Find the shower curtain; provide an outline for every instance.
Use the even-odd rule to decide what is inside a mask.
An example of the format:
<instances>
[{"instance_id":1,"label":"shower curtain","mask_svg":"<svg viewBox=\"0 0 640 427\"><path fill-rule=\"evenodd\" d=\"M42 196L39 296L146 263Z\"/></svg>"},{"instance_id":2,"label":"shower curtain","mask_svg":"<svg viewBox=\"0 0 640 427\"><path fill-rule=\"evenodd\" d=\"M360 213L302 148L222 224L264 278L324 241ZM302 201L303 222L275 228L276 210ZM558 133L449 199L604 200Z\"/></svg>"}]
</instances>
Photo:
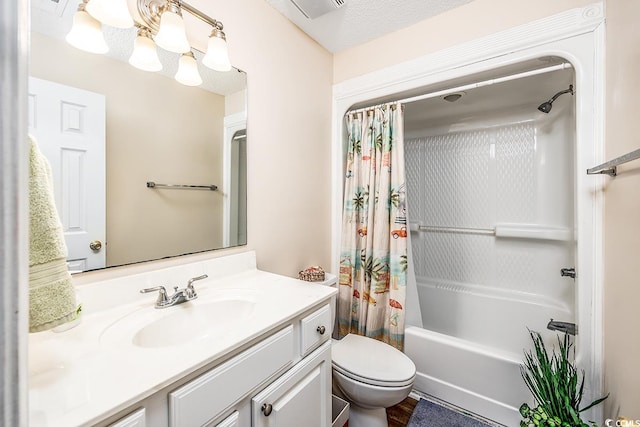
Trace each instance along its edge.
<instances>
[{"instance_id":1,"label":"shower curtain","mask_svg":"<svg viewBox=\"0 0 640 427\"><path fill-rule=\"evenodd\" d=\"M407 241L408 231L406 211L406 192L404 166L403 127L403 107L398 103L373 107L364 111L349 113L346 117L348 141L344 195L339 278L338 314L340 338L352 332L386 342L401 350L404 342L405 300L407 277Z\"/></svg>"}]
</instances>

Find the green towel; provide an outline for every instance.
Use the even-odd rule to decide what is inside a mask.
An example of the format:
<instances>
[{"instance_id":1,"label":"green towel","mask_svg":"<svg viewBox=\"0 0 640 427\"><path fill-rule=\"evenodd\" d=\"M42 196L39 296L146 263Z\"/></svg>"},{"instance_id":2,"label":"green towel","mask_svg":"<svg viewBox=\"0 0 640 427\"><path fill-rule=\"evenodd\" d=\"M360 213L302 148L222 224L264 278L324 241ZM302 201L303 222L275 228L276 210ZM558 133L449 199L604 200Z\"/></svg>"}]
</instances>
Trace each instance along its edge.
<instances>
[{"instance_id":1,"label":"green towel","mask_svg":"<svg viewBox=\"0 0 640 427\"><path fill-rule=\"evenodd\" d=\"M35 140L30 136L29 210L30 214L29 243L29 332L44 331L73 320L77 317L75 290L66 263L67 250L60 221L56 210L50 166L47 160L40 151Z\"/></svg>"}]
</instances>

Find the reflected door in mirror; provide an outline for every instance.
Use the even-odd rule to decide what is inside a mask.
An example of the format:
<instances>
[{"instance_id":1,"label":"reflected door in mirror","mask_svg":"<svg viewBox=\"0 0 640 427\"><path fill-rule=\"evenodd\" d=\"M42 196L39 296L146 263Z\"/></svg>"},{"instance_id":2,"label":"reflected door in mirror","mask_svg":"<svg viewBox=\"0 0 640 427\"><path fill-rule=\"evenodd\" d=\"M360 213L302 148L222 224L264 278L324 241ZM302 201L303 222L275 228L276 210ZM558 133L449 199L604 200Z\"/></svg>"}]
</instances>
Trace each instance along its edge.
<instances>
[{"instance_id":1,"label":"reflected door in mirror","mask_svg":"<svg viewBox=\"0 0 640 427\"><path fill-rule=\"evenodd\" d=\"M106 267L105 182L105 97L100 94L36 78L29 78L29 132L37 141L40 149L47 158L51 166L56 206L62 225L68 252L68 264L71 271L81 271Z\"/></svg>"}]
</instances>

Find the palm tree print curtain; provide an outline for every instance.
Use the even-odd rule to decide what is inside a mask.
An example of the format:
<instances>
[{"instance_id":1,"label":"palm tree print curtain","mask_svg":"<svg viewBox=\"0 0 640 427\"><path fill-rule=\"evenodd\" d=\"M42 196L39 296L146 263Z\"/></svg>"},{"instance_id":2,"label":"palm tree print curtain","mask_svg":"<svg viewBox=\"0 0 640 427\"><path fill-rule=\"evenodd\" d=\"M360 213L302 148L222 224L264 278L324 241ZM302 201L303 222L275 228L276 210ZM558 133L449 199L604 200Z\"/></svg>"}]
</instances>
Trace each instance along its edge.
<instances>
[{"instance_id":1,"label":"palm tree print curtain","mask_svg":"<svg viewBox=\"0 0 640 427\"><path fill-rule=\"evenodd\" d=\"M404 313L407 270L407 223L406 216L403 131L403 113L401 104L387 104L362 112L347 114L346 121L349 144L347 154L343 209L338 307L339 333L341 337L351 333L368 336L385 342L401 350L404 342Z\"/></svg>"}]
</instances>

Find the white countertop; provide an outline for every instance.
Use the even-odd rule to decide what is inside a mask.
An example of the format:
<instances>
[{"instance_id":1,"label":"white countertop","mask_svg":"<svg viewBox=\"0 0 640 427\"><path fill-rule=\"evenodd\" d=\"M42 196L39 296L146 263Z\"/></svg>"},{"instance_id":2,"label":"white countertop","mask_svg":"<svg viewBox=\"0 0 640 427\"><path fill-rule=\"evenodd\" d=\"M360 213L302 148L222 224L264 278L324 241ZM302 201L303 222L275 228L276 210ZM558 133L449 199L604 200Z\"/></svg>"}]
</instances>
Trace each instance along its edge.
<instances>
[{"instance_id":1,"label":"white countertop","mask_svg":"<svg viewBox=\"0 0 640 427\"><path fill-rule=\"evenodd\" d=\"M215 277L216 265L228 256L190 266L187 270L176 266L158 277L175 277L185 273L182 283L187 279L203 273L209 274L209 278L193 283L200 297L182 305L203 303L218 294L237 293L250 295L255 304L247 318L238 322L229 318L229 325L219 329L216 333L173 346L146 348L132 345L126 333L122 334L122 339L109 337L103 332L124 316L142 313L170 313L179 306L158 310L154 309L156 294L139 294L139 289L149 286L148 274L136 275L79 287L79 293L83 306L81 324L63 333L46 332L31 334L29 338L29 417L31 426L62 427L90 425L104 419L149 396L197 369L215 361L324 300L328 300L338 291L333 288L305 282L253 269L229 274L228 267L225 276ZM118 327L120 332L125 321L121 320Z\"/></svg>"}]
</instances>

